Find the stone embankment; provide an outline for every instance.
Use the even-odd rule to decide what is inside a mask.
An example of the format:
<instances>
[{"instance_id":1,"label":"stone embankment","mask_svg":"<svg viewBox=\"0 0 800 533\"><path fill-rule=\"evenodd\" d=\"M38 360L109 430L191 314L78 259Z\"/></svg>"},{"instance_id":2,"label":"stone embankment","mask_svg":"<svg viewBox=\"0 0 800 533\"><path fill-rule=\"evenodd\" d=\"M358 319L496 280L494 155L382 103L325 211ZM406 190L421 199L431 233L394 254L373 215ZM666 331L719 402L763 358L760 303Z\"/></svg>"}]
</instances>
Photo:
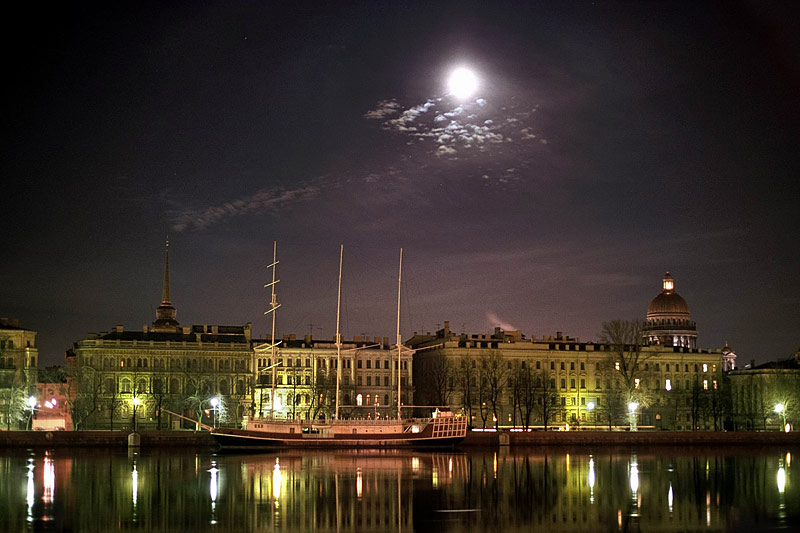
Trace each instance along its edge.
<instances>
[{"instance_id":1,"label":"stone embankment","mask_svg":"<svg viewBox=\"0 0 800 533\"><path fill-rule=\"evenodd\" d=\"M771 446L800 446L800 432L787 433L773 432L719 432L701 431L695 432L663 431L639 431L635 432L619 431L532 431L530 432L470 432L460 446L481 447L493 447L506 444L512 447L551 446L651 446L655 445L672 446L747 446L757 448Z\"/></svg>"},{"instance_id":2,"label":"stone embankment","mask_svg":"<svg viewBox=\"0 0 800 533\"><path fill-rule=\"evenodd\" d=\"M572 447L625 446L667 446L671 447L692 446L712 447L717 446L742 446L750 449L777 446L800 446L800 432L789 433L769 432L688 432L646 431L632 432L616 431L612 432L592 431L533 431L529 432L470 432L465 440L460 444L459 448L493 448L506 445L512 448L537 447ZM128 431L0 431L0 447L72 447L123 448L128 446ZM216 448L216 443L208 432L178 431L141 431L141 448Z\"/></svg>"},{"instance_id":3,"label":"stone embankment","mask_svg":"<svg viewBox=\"0 0 800 533\"><path fill-rule=\"evenodd\" d=\"M128 431L0 431L0 447L95 447L99 448L128 447ZM142 448L205 447L216 447L216 443L208 432L178 431L140 431Z\"/></svg>"}]
</instances>

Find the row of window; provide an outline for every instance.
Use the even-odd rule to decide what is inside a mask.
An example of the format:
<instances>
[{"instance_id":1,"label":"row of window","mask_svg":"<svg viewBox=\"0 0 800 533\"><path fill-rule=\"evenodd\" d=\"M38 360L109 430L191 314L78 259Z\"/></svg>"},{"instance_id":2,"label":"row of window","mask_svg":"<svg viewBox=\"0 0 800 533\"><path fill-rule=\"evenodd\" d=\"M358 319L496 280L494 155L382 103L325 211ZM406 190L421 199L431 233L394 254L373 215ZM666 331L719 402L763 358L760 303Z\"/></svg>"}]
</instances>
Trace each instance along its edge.
<instances>
[{"instance_id":1,"label":"row of window","mask_svg":"<svg viewBox=\"0 0 800 533\"><path fill-rule=\"evenodd\" d=\"M311 368L311 359L306 357L303 361L301 358L276 358L276 365L279 367L300 367ZM375 359L373 367L373 360L367 359L364 360L360 359L356 361L356 368L377 369L381 369L381 359ZM325 358L321 357L317 359L318 365L322 368L337 368L337 358ZM257 361L258 368L264 368L272 366L272 358L259 358ZM352 369L352 359L342 359L342 368L347 369ZM390 370L390 364L389 359L383 359L382 369ZM403 361L401 367L404 371L408 369L408 361ZM397 366L395 361L394 367L396 370Z\"/></svg>"},{"instance_id":2,"label":"row of window","mask_svg":"<svg viewBox=\"0 0 800 533\"><path fill-rule=\"evenodd\" d=\"M227 358L217 360L215 365L215 360L207 358L201 359L186 359L186 360L171 358L167 359L161 358L155 358L151 360L147 358L120 358L118 362L114 357L103 358L102 365L102 369L111 369L116 367L123 368L128 368L166 370L201 370L237 371L244 372L249 371L249 365L247 360L232 360ZM87 364L91 365L91 358L86 359Z\"/></svg>"}]
</instances>

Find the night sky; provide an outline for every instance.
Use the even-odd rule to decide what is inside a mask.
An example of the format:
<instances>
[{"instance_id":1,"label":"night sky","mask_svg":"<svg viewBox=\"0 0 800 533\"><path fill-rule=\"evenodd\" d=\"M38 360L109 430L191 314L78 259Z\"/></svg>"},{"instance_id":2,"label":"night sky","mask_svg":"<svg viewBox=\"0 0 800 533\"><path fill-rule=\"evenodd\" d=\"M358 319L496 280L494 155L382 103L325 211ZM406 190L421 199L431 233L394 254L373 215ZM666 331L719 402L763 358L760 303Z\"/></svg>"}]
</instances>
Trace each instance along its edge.
<instances>
[{"instance_id":1,"label":"night sky","mask_svg":"<svg viewBox=\"0 0 800 533\"><path fill-rule=\"evenodd\" d=\"M399 247L404 247L402 335L434 330L448 319L454 331L488 332L498 325L541 337L559 332L595 341L604 320L644 317L649 301L659 293L662 274L670 270L697 323L701 348L721 348L727 340L743 363L787 357L800 346L800 188L797 183L800 158L800 19L791 4L752 2L518 3L457 1L305 4L293 2L206 2L48 7L36 4L5 22L5 135L2 160L0 314L38 331L42 364L57 363L74 341L121 324L134 331L151 322L160 300L165 238L169 234L173 301L181 324L253 324L258 337L266 332L267 280L273 240L279 241L278 332L329 338L334 334L339 243L345 245L342 335L394 336ZM446 78L458 65L473 69L479 80L478 92L463 101L450 94Z\"/></svg>"}]
</instances>

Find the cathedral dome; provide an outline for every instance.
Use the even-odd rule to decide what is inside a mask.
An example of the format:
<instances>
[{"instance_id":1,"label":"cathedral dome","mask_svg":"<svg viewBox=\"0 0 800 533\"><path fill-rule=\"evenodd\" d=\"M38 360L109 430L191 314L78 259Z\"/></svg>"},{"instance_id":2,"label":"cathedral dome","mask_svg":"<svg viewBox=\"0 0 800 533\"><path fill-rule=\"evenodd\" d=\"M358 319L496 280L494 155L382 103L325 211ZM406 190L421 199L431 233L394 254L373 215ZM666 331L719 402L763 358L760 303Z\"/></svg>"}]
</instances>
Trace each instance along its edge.
<instances>
[{"instance_id":1,"label":"cathedral dome","mask_svg":"<svg viewBox=\"0 0 800 533\"><path fill-rule=\"evenodd\" d=\"M692 320L688 305L684 299L674 291L674 281L670 273L666 271L662 284L662 292L651 301L647 311L647 320L644 330L644 340L649 344L658 344L666 346L678 346L690 348L696 348L696 338L697 334L696 325Z\"/></svg>"},{"instance_id":2,"label":"cathedral dome","mask_svg":"<svg viewBox=\"0 0 800 533\"><path fill-rule=\"evenodd\" d=\"M691 320L691 317L688 305L684 299L674 291L674 282L672 277L668 271L663 278L662 288L662 292L653 299L648 307L647 316L648 321L652 320L663 319Z\"/></svg>"}]
</instances>

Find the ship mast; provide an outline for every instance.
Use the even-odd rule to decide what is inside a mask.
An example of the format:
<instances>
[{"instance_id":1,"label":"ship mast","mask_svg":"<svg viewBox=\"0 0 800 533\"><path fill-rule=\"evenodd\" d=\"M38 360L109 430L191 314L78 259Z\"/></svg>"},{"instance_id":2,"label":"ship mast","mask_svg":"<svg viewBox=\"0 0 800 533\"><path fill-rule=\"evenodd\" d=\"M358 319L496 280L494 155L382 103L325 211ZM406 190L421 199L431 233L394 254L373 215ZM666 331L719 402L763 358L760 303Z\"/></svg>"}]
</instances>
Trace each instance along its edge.
<instances>
[{"instance_id":1,"label":"ship mast","mask_svg":"<svg viewBox=\"0 0 800 533\"><path fill-rule=\"evenodd\" d=\"M400 329L401 290L402 274L402 265L403 251L400 247L400 255L398 279L397 313L397 396L397 418L401 419L401 347L402 345Z\"/></svg>"},{"instance_id":2,"label":"ship mast","mask_svg":"<svg viewBox=\"0 0 800 533\"><path fill-rule=\"evenodd\" d=\"M341 345L340 322L341 287L342 275L343 243L340 247L339 274L338 279L337 303L336 326L336 337L335 341L337 350L336 369L336 385L335 408L334 419L338 420L339 415L340 397L340 379L341 357Z\"/></svg>"},{"instance_id":3,"label":"ship mast","mask_svg":"<svg viewBox=\"0 0 800 533\"><path fill-rule=\"evenodd\" d=\"M275 285L280 281L276 279L276 268L279 261L277 261L277 241L273 241L273 260L272 264L266 267L272 269L272 279L271 283L265 284L265 288L271 288L271 293L270 308L264 314L272 313L272 322L270 343L271 355L271 360L270 365L272 369L271 389L271 393L270 397L271 401L270 418L274 418L275 400L275 394L276 372L277 367L276 358L276 348L281 342L275 342L276 314L276 309L281 305L277 303L275 289Z\"/></svg>"}]
</instances>

